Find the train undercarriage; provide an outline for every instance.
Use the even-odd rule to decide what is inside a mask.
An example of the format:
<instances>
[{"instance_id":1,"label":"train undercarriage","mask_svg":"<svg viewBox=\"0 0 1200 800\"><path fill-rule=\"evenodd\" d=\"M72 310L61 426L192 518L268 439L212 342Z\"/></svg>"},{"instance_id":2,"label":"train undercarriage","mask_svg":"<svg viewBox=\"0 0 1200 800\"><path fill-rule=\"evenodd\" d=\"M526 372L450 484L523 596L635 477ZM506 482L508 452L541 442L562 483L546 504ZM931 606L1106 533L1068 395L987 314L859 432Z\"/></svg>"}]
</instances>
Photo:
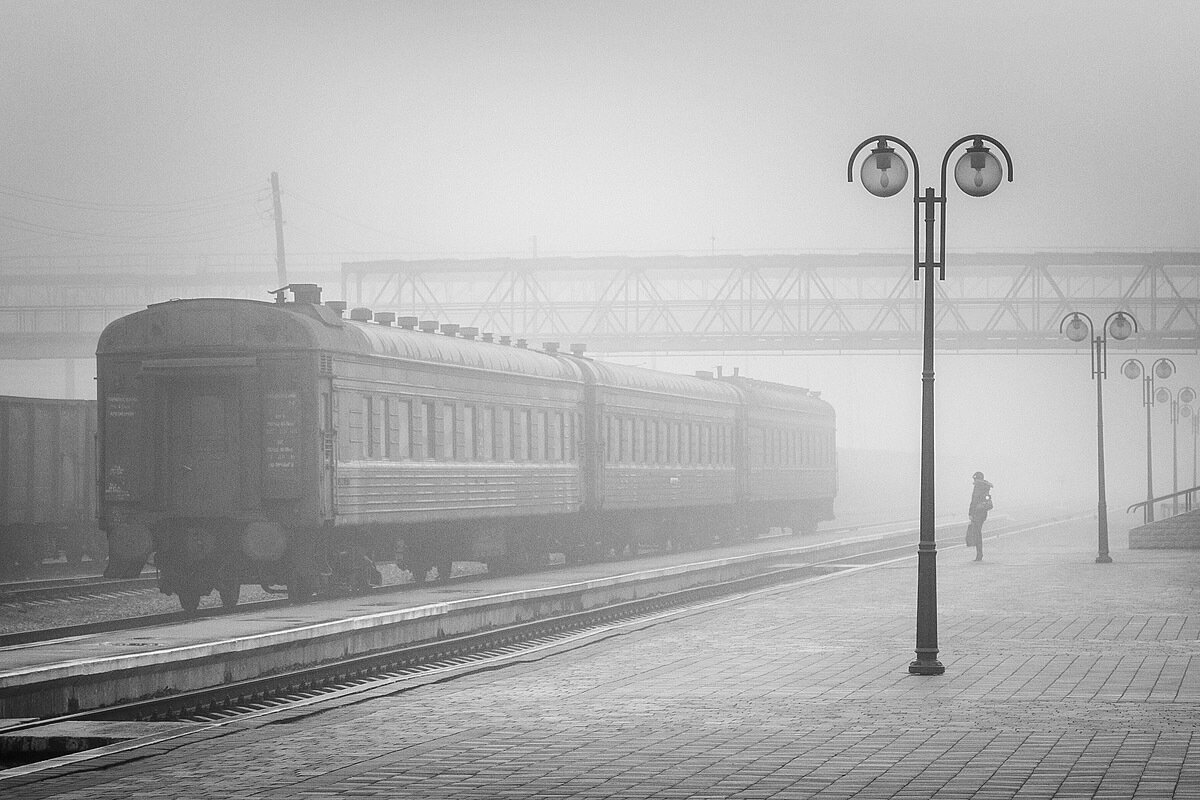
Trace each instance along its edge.
<instances>
[{"instance_id":1,"label":"train undercarriage","mask_svg":"<svg viewBox=\"0 0 1200 800\"><path fill-rule=\"evenodd\" d=\"M202 598L216 591L225 607L237 605L242 585L257 585L272 593L284 593L299 603L318 595L362 591L383 581L380 565L391 564L409 573L414 583L450 579L455 562L483 563L490 575L530 571L559 559L566 564L594 562L635 556L640 553L690 550L755 538L774 526L804 533L814 531L818 519L831 516L805 504L775 502L740 507L722 506L664 509L649 512L613 511L462 523L443 522L418 526L350 526L286 529L274 523L216 518L179 518L158 520L152 527L149 538L160 577L160 592L177 595L184 611L196 612ZM123 554L114 540L114 563L124 563L126 572L139 571L150 553Z\"/></svg>"}]
</instances>

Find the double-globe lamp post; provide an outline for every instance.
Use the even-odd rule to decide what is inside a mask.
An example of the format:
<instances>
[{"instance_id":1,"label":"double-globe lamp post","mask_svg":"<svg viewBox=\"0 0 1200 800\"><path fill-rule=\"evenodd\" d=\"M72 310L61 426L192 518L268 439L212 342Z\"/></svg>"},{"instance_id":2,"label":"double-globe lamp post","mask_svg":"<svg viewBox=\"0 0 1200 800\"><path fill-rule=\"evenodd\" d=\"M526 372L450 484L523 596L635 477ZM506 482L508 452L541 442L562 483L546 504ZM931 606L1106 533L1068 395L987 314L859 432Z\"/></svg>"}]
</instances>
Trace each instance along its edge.
<instances>
[{"instance_id":1,"label":"double-globe lamp post","mask_svg":"<svg viewBox=\"0 0 1200 800\"><path fill-rule=\"evenodd\" d=\"M1192 482L1192 487L1198 487L1197 468L1198 461L1197 452L1197 445L1200 440L1200 410L1188 408L1186 416L1190 415L1192 432L1192 453L1193 459Z\"/></svg>"},{"instance_id":2,"label":"double-globe lamp post","mask_svg":"<svg viewBox=\"0 0 1200 800\"><path fill-rule=\"evenodd\" d=\"M1092 375L1096 382L1097 396L1098 532L1099 547L1096 563L1113 563L1109 553L1107 509L1105 481L1102 392L1103 379L1106 379L1107 339L1104 332L1118 341L1126 339L1137 330L1137 321L1129 312L1115 311L1107 317L1101 330L1097 332L1089 316L1081 312L1068 313L1060 323L1060 333L1065 331L1067 338L1076 343L1091 339Z\"/></svg>"},{"instance_id":3,"label":"double-globe lamp post","mask_svg":"<svg viewBox=\"0 0 1200 800\"><path fill-rule=\"evenodd\" d=\"M1170 391L1165 388L1158 389L1157 400L1161 403L1169 403L1172 432L1173 485L1172 514L1179 514L1178 459L1178 446L1177 431L1178 421L1183 410L1187 412L1184 416L1191 413L1190 404L1196 399L1196 392L1190 387L1182 387L1177 392L1175 396L1171 396Z\"/></svg>"},{"instance_id":4,"label":"double-globe lamp post","mask_svg":"<svg viewBox=\"0 0 1200 800\"><path fill-rule=\"evenodd\" d=\"M908 672L919 675L939 675L946 670L938 659L934 473L934 297L933 270L938 269L938 280L945 279L945 206L947 198L947 168L951 157L962 145L970 143L954 167L954 181L965 194L977 197L988 195L1000 185L1007 172L984 142L999 148L1006 162L1008 181L1013 179L1011 158L1002 144L990 136L976 134L961 138L948 148L942 160L940 195L930 186L921 195L918 159L910 146L894 136L872 136L857 146L850 157L847 172L848 181L853 183L855 160L865 147L875 144L861 165L860 180L868 192L879 197L890 197L904 190L908 176L908 166L892 145L902 148L912 162L914 215L914 280L920 280L924 268L923 361L922 384L920 520L919 527L916 649L916 659L909 664ZM921 255L921 208L925 211L924 259ZM935 247L935 224L939 205L942 209L940 228Z\"/></svg>"},{"instance_id":5,"label":"double-globe lamp post","mask_svg":"<svg viewBox=\"0 0 1200 800\"><path fill-rule=\"evenodd\" d=\"M1141 377L1143 382L1143 404L1146 410L1146 438L1147 492L1144 513L1144 523L1154 522L1154 509L1152 442L1151 411L1155 401L1154 381L1156 377L1163 380L1170 378L1175 373L1175 364L1171 359L1163 357L1154 361L1150 369L1146 369L1143 363L1138 358L1129 358L1122 364L1122 373L1132 381Z\"/></svg>"}]
</instances>

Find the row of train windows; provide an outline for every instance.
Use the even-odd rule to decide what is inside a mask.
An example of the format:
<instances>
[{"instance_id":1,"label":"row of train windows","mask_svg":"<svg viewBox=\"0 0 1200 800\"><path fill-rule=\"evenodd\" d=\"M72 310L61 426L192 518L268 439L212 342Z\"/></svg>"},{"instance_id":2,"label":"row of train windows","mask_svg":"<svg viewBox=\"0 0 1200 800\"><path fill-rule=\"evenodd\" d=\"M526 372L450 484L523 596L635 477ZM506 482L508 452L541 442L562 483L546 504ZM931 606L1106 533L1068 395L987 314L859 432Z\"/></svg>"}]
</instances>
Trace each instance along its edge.
<instances>
[{"instance_id":1,"label":"row of train windows","mask_svg":"<svg viewBox=\"0 0 1200 800\"><path fill-rule=\"evenodd\" d=\"M446 402L371 394L341 393L335 395L335 408L326 410L327 427L337 416L340 460L400 460L578 462L582 417L574 412ZM641 417L606 415L604 419L604 460L611 464L669 464L730 466L735 462L732 427L728 425L654 420ZM755 428L750 431L750 462L757 466L824 466L833 462L832 436L829 432Z\"/></svg>"},{"instance_id":2,"label":"row of train windows","mask_svg":"<svg viewBox=\"0 0 1200 800\"><path fill-rule=\"evenodd\" d=\"M728 466L734 463L732 430L730 425L665 421L623 416L612 416L605 419L605 458L608 463L715 465ZM750 433L751 440L750 459L754 466L781 467L829 466L833 459L832 433L824 431L806 431L777 428L753 428Z\"/></svg>"},{"instance_id":3,"label":"row of train windows","mask_svg":"<svg viewBox=\"0 0 1200 800\"><path fill-rule=\"evenodd\" d=\"M609 463L708 465L728 466L734 463L731 426L722 424L692 423L674 421L670 422L629 416L606 416L605 421L605 459Z\"/></svg>"},{"instance_id":4,"label":"row of train windows","mask_svg":"<svg viewBox=\"0 0 1200 800\"><path fill-rule=\"evenodd\" d=\"M751 432L751 462L754 466L777 467L798 466L802 467L829 466L833 461L833 442L832 433L828 431L803 431L777 428L753 428Z\"/></svg>"},{"instance_id":5,"label":"row of train windows","mask_svg":"<svg viewBox=\"0 0 1200 800\"><path fill-rule=\"evenodd\" d=\"M579 414L557 410L519 408L399 398L389 396L342 393L338 396L340 421L339 454L342 460L400 460L574 462L578 457L574 434L580 427Z\"/></svg>"}]
</instances>

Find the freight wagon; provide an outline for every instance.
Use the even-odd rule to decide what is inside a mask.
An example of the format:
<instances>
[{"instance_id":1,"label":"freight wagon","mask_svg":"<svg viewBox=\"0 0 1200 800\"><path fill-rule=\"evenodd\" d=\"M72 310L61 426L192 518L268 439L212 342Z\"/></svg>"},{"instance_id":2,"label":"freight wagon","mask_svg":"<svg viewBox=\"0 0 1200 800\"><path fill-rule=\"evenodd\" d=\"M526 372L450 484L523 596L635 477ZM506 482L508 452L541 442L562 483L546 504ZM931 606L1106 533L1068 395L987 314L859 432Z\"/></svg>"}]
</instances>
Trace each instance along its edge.
<instances>
[{"instance_id":1,"label":"freight wagon","mask_svg":"<svg viewBox=\"0 0 1200 800\"><path fill-rule=\"evenodd\" d=\"M85 555L98 562L103 560L107 542L97 526L95 437L97 429L95 400L69 400L0 396L0 570L27 572L36 569L46 558L63 557L72 564L80 563Z\"/></svg>"}]
</instances>

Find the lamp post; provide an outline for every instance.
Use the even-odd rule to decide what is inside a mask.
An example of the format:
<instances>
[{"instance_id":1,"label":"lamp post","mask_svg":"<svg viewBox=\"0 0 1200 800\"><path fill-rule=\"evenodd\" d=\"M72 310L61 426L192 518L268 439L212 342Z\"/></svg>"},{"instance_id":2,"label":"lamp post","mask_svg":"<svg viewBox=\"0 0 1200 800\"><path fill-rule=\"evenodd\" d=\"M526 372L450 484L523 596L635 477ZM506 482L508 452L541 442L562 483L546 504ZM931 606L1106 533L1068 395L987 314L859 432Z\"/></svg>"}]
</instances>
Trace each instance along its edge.
<instances>
[{"instance_id":1,"label":"lamp post","mask_svg":"<svg viewBox=\"0 0 1200 800\"><path fill-rule=\"evenodd\" d=\"M1096 563L1113 563L1109 553L1104 457L1102 394L1102 382L1106 377L1107 339L1104 335L1105 330L1116 340L1124 340L1137 330L1137 320L1125 311L1115 311L1107 317L1101 331L1097 333L1089 316L1081 312L1073 312L1066 315L1060 323L1060 334L1065 331L1067 338L1074 342L1081 342L1086 338L1091 339L1092 363L1092 377L1096 380L1097 392L1097 448L1098 470L1098 530L1099 550Z\"/></svg>"},{"instance_id":2,"label":"lamp post","mask_svg":"<svg viewBox=\"0 0 1200 800\"><path fill-rule=\"evenodd\" d=\"M1127 359L1122 366L1122 373L1131 379L1143 378L1143 404L1146 409L1146 431L1147 493L1144 515L1144 523L1154 522L1153 497L1153 472L1151 426L1151 409L1155 403L1154 381L1156 376L1165 380L1175 373L1175 366L1172 360L1164 357L1156 360L1148 371L1138 358Z\"/></svg>"},{"instance_id":3,"label":"lamp post","mask_svg":"<svg viewBox=\"0 0 1200 800\"><path fill-rule=\"evenodd\" d=\"M1002 144L990 136L977 134L960 138L947 149L942 160L940 195L930 186L920 193L919 164L912 147L894 136L873 136L860 143L851 154L847 170L848 182L853 182L855 159L867 146L875 145L861 164L860 179L866 190L877 197L890 197L902 191L908 179L908 165L891 144L901 147L911 160L913 175L913 215L914 280L920 280L924 268L923 351L921 439L920 540L918 550L918 580L915 660L907 667L910 674L935 675L944 673L945 667L938 661L934 473L934 297L933 270L938 269L938 280L945 279L945 212L948 163L952 154L964 144L970 143L954 166L954 179L960 189L970 196L985 196L995 190L1004 179L1005 169L984 142L994 145L1004 156L1009 182L1013 179L1011 158ZM924 259L921 254L921 211L924 207L925 238ZM940 229L935 247L935 224L939 205L942 211Z\"/></svg>"},{"instance_id":4,"label":"lamp post","mask_svg":"<svg viewBox=\"0 0 1200 800\"><path fill-rule=\"evenodd\" d=\"M1183 416L1190 416L1191 422L1193 445L1192 451L1193 459L1193 475L1192 482L1193 488L1200 486L1197 477L1197 445L1200 440L1200 412L1191 408L1184 408L1187 413ZM1188 497L1194 497L1194 492Z\"/></svg>"},{"instance_id":5,"label":"lamp post","mask_svg":"<svg viewBox=\"0 0 1200 800\"><path fill-rule=\"evenodd\" d=\"M1167 388L1159 388L1157 398L1161 402L1169 402L1172 431L1173 459L1173 483L1172 514L1178 514L1178 456L1177 425L1180 414L1181 407L1190 413L1190 403L1195 400L1196 392L1190 387L1181 387L1174 397Z\"/></svg>"}]
</instances>

